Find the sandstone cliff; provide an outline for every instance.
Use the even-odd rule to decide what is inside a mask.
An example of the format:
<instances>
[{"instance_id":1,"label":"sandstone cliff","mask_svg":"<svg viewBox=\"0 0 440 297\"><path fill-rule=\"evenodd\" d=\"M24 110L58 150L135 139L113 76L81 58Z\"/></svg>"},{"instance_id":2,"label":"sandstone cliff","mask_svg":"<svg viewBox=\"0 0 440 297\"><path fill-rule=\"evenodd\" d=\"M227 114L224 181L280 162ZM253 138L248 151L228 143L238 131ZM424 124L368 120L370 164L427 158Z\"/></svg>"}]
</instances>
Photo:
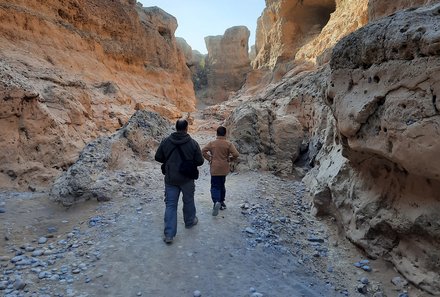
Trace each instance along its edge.
<instances>
[{"instance_id":1,"label":"sandstone cliff","mask_svg":"<svg viewBox=\"0 0 440 297\"><path fill-rule=\"evenodd\" d=\"M331 61L331 73L327 101L335 118L337 130L334 146L327 148L327 155L321 155L321 167L315 177L317 182L313 192L319 211L335 209L332 213L343 222L348 237L373 257L386 257L411 281L432 294L440 295L440 266L439 260L440 234L439 215L440 165L437 155L440 150L439 133L440 116L437 98L440 91L440 82L439 78L440 64L439 4L432 6L399 12L370 24L341 40L334 50ZM341 156L334 150L341 150Z\"/></svg>"},{"instance_id":2,"label":"sandstone cliff","mask_svg":"<svg viewBox=\"0 0 440 297\"><path fill-rule=\"evenodd\" d=\"M86 142L108 131L112 131L122 126L137 108L154 110L170 118L178 117L180 113L194 110L195 98L189 70L185 64L183 52L177 47L174 35L177 24L176 19L157 7L143 8L131 0L110 1L106 0L72 1L51 0L42 2L13 0L0 2L0 98L2 102L0 109L0 124L3 128L0 134L0 186L5 187L32 188L42 185L47 185L62 169L66 169L75 159Z\"/></svg>"},{"instance_id":3,"label":"sandstone cliff","mask_svg":"<svg viewBox=\"0 0 440 297\"><path fill-rule=\"evenodd\" d=\"M318 65L329 60L330 64L315 69L308 64L300 64L302 48L297 51L289 70L264 88L252 93L242 89L233 100L206 111L207 115L217 115L220 119L225 118L233 139L242 153L240 167L269 169L282 174L292 174L300 176L309 169L304 181L308 186L316 215L332 215L345 231L346 236L373 258L381 257L390 261L412 283L434 295L440 295L440 267L439 263L440 233L439 166L436 153L440 151L438 129L440 117L438 100L439 84L439 4L415 9L412 3L397 2L393 10L385 9L386 3L371 1L367 7L387 11L375 16L376 20L358 30L338 41L328 42L329 48L336 46L332 52L327 50L317 59ZM337 28L346 22L343 18L336 22L328 25ZM366 4L361 18L366 21ZM348 5L347 1L338 3L337 7ZM338 14L338 8L332 16Z\"/></svg>"},{"instance_id":4,"label":"sandstone cliff","mask_svg":"<svg viewBox=\"0 0 440 297\"><path fill-rule=\"evenodd\" d=\"M242 26L236 26L226 30L224 35L216 36L211 36L205 37L205 41L208 52L206 60L206 65L207 87L203 93L199 93L199 99L207 103L218 103L227 100L231 93L237 91L243 86L247 74L250 70L250 66L248 41L250 33L246 27Z\"/></svg>"}]
</instances>

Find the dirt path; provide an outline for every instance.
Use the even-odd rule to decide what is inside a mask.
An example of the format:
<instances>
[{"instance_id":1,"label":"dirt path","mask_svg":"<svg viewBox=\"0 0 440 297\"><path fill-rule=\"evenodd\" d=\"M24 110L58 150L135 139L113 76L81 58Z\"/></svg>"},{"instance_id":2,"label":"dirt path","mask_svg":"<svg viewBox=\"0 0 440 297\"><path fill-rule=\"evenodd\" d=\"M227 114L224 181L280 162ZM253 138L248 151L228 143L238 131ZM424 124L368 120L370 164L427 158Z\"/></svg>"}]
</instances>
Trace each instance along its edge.
<instances>
[{"instance_id":1,"label":"dirt path","mask_svg":"<svg viewBox=\"0 0 440 297\"><path fill-rule=\"evenodd\" d=\"M320 221L310 215L310 205L303 197L306 190L299 181L282 179L265 172L240 172L229 175L227 179L227 208L216 217L211 216L212 205L209 190L209 171L207 163L201 167L201 177L196 184L196 202L199 224L191 229L185 229L180 211L177 237L169 247L162 242L164 205L163 200L163 182L158 163L146 163L141 167L145 170L136 173L140 181L132 184L114 183L118 193L111 202L100 203L91 201L67 209L49 202L45 193L0 193L0 221L0 294L11 296L156 296L170 297L191 296L198 290L203 297L270 296L282 297L301 296L398 296L407 290L411 297L425 295L411 287L396 288L389 280L398 275L385 262L369 260L370 272L355 267L353 263L365 260L361 253L339 236L332 220ZM196 138L203 146L211 137L205 134L196 134ZM130 173L120 171L121 177Z\"/></svg>"},{"instance_id":2,"label":"dirt path","mask_svg":"<svg viewBox=\"0 0 440 297\"><path fill-rule=\"evenodd\" d=\"M201 178L197 182L196 202L198 210L199 224L192 229L185 229L179 212L178 234L172 246L167 246L162 242L163 212L164 207L162 199L163 193L161 177L150 181L150 188L143 194L135 193L109 203L98 204L93 202L65 211L52 207L46 208L46 218L41 217L43 209L39 210L35 205L46 198L36 196L29 199L16 195L5 200L7 212L3 214L8 221L8 241L2 243L3 251L1 255L10 259L2 274L10 270L10 275L21 274L21 278L27 285L28 295L33 292L55 296L192 296L194 291L199 290L203 296L250 296L254 289L265 296L321 296L320 292L331 289L325 287L325 282L318 280L303 267L299 266L294 256L286 249L261 239L260 244L254 245L258 230L253 228L249 219L252 206L257 205L258 199L265 199L261 195L261 189L270 175L254 173L235 174L228 177L228 208L215 217L211 215L208 168L204 165ZM39 249L50 252L41 256L33 256L43 262L40 266L10 263L16 254L24 259L32 259L32 253ZM47 234L47 228L57 228L53 238L41 245L34 241ZM16 218L34 209L36 216L30 215L24 220ZM39 278L40 272L46 272L51 276ZM239 206L246 202L250 207L246 210ZM27 252L26 247L35 247ZM15 254L9 253L12 249L16 250ZM24 251L21 256L17 251Z\"/></svg>"}]
</instances>

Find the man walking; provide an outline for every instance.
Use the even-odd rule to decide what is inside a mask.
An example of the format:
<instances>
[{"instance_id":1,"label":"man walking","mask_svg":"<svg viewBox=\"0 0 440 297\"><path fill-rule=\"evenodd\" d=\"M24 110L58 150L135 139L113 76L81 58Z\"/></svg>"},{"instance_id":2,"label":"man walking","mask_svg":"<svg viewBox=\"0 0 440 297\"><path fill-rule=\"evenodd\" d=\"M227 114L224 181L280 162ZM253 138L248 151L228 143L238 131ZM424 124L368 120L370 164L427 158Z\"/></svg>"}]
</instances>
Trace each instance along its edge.
<instances>
[{"instance_id":1,"label":"man walking","mask_svg":"<svg viewBox=\"0 0 440 297\"><path fill-rule=\"evenodd\" d=\"M212 214L213 216L217 216L220 209L226 209L225 198L226 190L225 186L226 176L230 170L229 162L238 159L239 153L235 147L230 141L226 140L226 128L220 125L217 129L217 136L216 140L209 142L202 150L203 157L210 162L211 184L211 197L214 204Z\"/></svg>"},{"instance_id":2,"label":"man walking","mask_svg":"<svg viewBox=\"0 0 440 297\"><path fill-rule=\"evenodd\" d=\"M195 166L201 166L204 162L199 145L188 133L188 122L184 119L179 119L176 123L176 131L162 141L155 155L155 160L159 162L163 163L165 188L165 203L166 205L164 217L164 243L171 244L177 232L177 211L179 198L181 191L183 194L183 217L186 228L190 228L197 224L198 221L194 199L195 186L194 177L188 177L183 175L179 170L180 166L184 160L193 160Z\"/></svg>"}]
</instances>

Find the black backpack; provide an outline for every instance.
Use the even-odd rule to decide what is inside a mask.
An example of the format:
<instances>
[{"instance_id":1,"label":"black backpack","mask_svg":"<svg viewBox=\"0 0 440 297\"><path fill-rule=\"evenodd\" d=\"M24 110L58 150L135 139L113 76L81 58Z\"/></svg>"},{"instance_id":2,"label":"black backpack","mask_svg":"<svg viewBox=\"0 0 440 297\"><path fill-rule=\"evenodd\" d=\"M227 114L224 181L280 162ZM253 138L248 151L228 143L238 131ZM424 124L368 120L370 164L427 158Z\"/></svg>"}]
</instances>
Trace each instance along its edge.
<instances>
[{"instance_id":1,"label":"black backpack","mask_svg":"<svg viewBox=\"0 0 440 297\"><path fill-rule=\"evenodd\" d=\"M167 161L170 156L176 147L177 147L182 161L179 167L179 171L182 175L191 179L198 179L199 175L199 172L197 166L194 162L193 160L187 160L184 155L179 145L176 145L170 152L167 157ZM162 172L165 176L166 172L166 168L165 166L166 162L161 165Z\"/></svg>"}]
</instances>

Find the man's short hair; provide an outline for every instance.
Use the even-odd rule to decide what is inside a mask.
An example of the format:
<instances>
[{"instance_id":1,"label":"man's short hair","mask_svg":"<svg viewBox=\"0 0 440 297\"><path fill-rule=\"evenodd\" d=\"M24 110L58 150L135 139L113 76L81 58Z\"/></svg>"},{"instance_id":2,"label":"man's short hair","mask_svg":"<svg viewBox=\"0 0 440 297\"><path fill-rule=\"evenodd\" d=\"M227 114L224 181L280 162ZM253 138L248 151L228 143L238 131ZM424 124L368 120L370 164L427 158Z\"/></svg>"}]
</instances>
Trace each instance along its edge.
<instances>
[{"instance_id":1,"label":"man's short hair","mask_svg":"<svg viewBox=\"0 0 440 297\"><path fill-rule=\"evenodd\" d=\"M186 131L188 126L188 123L186 119L178 119L176 122L176 131Z\"/></svg>"},{"instance_id":2,"label":"man's short hair","mask_svg":"<svg viewBox=\"0 0 440 297\"><path fill-rule=\"evenodd\" d=\"M225 136L226 134L226 128L222 126L219 126L217 129L217 136Z\"/></svg>"}]
</instances>

